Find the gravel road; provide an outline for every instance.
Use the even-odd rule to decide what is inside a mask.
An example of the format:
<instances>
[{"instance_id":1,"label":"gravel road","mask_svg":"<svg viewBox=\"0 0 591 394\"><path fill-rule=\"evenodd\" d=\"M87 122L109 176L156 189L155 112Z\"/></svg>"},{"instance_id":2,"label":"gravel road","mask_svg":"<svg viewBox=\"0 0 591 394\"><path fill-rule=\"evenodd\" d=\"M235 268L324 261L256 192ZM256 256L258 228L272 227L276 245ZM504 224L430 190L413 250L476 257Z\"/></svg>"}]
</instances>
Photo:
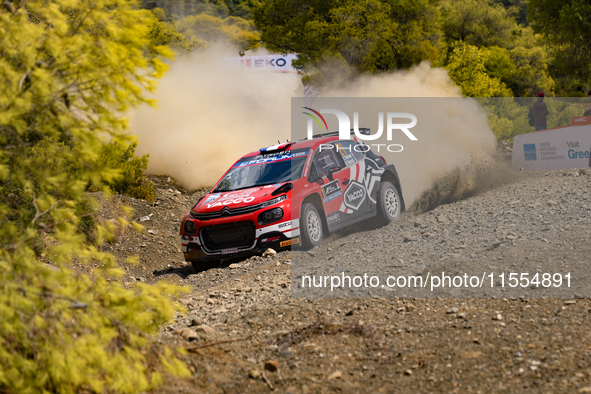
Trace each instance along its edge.
<instances>
[{"instance_id":1,"label":"gravel road","mask_svg":"<svg viewBox=\"0 0 591 394\"><path fill-rule=\"evenodd\" d=\"M527 179L495 189L476 197L441 206L419 216L407 215L400 220L378 229L334 236L317 251L294 252L292 258L293 295L303 297L319 296L324 297L517 297L591 297L590 250L589 237L591 233L591 177L574 172L568 178L562 171ZM408 276L421 276L424 288L408 288ZM458 287L441 288L443 273L449 277L447 284L455 277ZM514 287L515 280L509 281L510 273L518 274L519 285ZM358 276L357 287L344 278ZM372 285L362 275L376 276ZM392 276L390 286L386 283L388 276Z\"/></svg>"},{"instance_id":2,"label":"gravel road","mask_svg":"<svg viewBox=\"0 0 591 394\"><path fill-rule=\"evenodd\" d=\"M125 201L136 208L137 219L152 214L143 224L153 233L125 235L112 248L121 261L129 254L140 254L141 266L127 266L126 282L166 280L190 286L194 291L181 300L187 311L162 328L157 340L190 350L185 357L193 375L185 380L168 378L159 393L197 392L232 393L272 391L290 393L361 392L580 393L591 392L591 304L587 287L591 245L591 174L559 171L536 174L418 215L409 214L385 227L358 226L330 236L317 250L288 252L250 258L197 272L183 264L175 239L179 219L201 192L188 194L165 177L155 178L161 198L157 205L139 201ZM385 278L389 275L424 275L443 271L455 275L489 272L572 273L572 288L513 288L496 285L485 289L457 289L435 294L427 290L369 288L328 290L301 288L302 275L335 275L341 271L353 274L368 272Z\"/></svg>"}]
</instances>

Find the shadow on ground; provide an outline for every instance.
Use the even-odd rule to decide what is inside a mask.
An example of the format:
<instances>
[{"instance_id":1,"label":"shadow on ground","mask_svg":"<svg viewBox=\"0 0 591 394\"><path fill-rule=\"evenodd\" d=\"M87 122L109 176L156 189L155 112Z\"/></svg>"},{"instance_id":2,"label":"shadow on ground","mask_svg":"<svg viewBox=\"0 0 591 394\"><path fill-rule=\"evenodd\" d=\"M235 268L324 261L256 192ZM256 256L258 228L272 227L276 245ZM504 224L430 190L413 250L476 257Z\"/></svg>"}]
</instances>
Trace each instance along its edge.
<instances>
[{"instance_id":1,"label":"shadow on ground","mask_svg":"<svg viewBox=\"0 0 591 394\"><path fill-rule=\"evenodd\" d=\"M193 265L189 264L183 267L178 268L170 267L160 270L154 270L152 274L156 277L167 275L177 275L183 279L186 279L189 275L196 274L212 269L217 268L228 268L231 264L243 262L250 257L241 257L243 258L223 259L220 261L207 262L201 263L197 270Z\"/></svg>"}]
</instances>

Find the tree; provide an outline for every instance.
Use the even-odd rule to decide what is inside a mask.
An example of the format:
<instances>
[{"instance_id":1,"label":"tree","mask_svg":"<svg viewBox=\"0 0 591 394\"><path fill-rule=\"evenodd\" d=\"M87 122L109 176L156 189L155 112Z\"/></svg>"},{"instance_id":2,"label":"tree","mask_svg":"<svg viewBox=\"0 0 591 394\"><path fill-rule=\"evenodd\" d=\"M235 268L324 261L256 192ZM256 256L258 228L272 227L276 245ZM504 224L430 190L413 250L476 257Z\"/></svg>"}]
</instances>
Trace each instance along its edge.
<instances>
[{"instance_id":1,"label":"tree","mask_svg":"<svg viewBox=\"0 0 591 394\"><path fill-rule=\"evenodd\" d=\"M540 90L551 95L554 89L554 82L548 73L548 57L545 51L540 47L531 48L517 47L510 50L504 48L494 47L489 48L483 48L482 52L485 57L485 69L489 76L497 78L507 86L515 97L534 97Z\"/></svg>"},{"instance_id":2,"label":"tree","mask_svg":"<svg viewBox=\"0 0 591 394\"><path fill-rule=\"evenodd\" d=\"M251 10L257 0L216 0L212 1L208 0L142 0L142 7L151 10L157 8L163 9L167 14L175 17L175 19L181 19L186 16L199 15L203 14L217 17L223 19L229 16L234 16L249 20L251 19Z\"/></svg>"},{"instance_id":3,"label":"tree","mask_svg":"<svg viewBox=\"0 0 591 394\"><path fill-rule=\"evenodd\" d=\"M491 0L495 3L502 5L507 11L510 16L519 24L523 26L528 26L527 11L527 6L528 0Z\"/></svg>"},{"instance_id":4,"label":"tree","mask_svg":"<svg viewBox=\"0 0 591 394\"><path fill-rule=\"evenodd\" d=\"M161 8L155 8L151 10L158 21L154 23L149 35L151 41L151 45L158 46L167 46L178 52L185 54L189 53L199 48L205 47L206 43L193 36L188 37L176 29L174 20Z\"/></svg>"},{"instance_id":5,"label":"tree","mask_svg":"<svg viewBox=\"0 0 591 394\"><path fill-rule=\"evenodd\" d=\"M464 43L477 47L484 60L485 72L494 80L499 80L510 89L514 96L534 96L539 90L551 94L554 90L554 81L549 73L549 66L550 60L543 42L540 37L535 35L531 28L518 25L508 10L518 6L522 8L522 3L513 0L486 2L475 0L462 0L458 1L445 1L440 4L442 21L441 23L447 45L453 48ZM447 58L439 59L436 64L446 66L453 60ZM477 66L465 64L461 69L469 70ZM465 83L472 84L468 78Z\"/></svg>"},{"instance_id":6,"label":"tree","mask_svg":"<svg viewBox=\"0 0 591 394\"><path fill-rule=\"evenodd\" d=\"M438 54L438 29L431 21L437 18L437 8L428 0L396 0L392 1L374 0L355 1L283 0L271 0L261 3L254 8L253 15L255 24L261 33L261 39L265 46L272 51L298 54L298 61L293 65L300 69L319 67L329 58L345 64L357 73L370 73L407 68L424 60L434 60Z\"/></svg>"},{"instance_id":7,"label":"tree","mask_svg":"<svg viewBox=\"0 0 591 394\"><path fill-rule=\"evenodd\" d=\"M506 47L511 46L512 31L517 28L516 24L510 17L505 9L500 4L489 4L488 2L479 0L456 0L452 1L445 1L440 5L442 18L442 29L445 37L448 42L462 41L474 46L483 47L495 46Z\"/></svg>"},{"instance_id":8,"label":"tree","mask_svg":"<svg viewBox=\"0 0 591 394\"><path fill-rule=\"evenodd\" d=\"M591 0L529 0L528 7L529 19L534 31L543 35L549 43L554 52L554 57L551 67L551 74L559 79L571 80L573 77L580 78L580 84L585 84L591 81Z\"/></svg>"},{"instance_id":9,"label":"tree","mask_svg":"<svg viewBox=\"0 0 591 394\"><path fill-rule=\"evenodd\" d=\"M179 31L196 40L209 43L222 42L229 43L237 47L241 52L248 48L255 48L259 46L258 42L259 38L258 33L255 31L253 23L238 17L228 17L224 19L209 15L203 14L199 15L189 16L177 21L176 26Z\"/></svg>"},{"instance_id":10,"label":"tree","mask_svg":"<svg viewBox=\"0 0 591 394\"><path fill-rule=\"evenodd\" d=\"M486 58L485 54L476 47L465 43L460 43L453 49L449 64L447 66L451 79L461 88L462 92L465 96L476 97L511 97L512 93L499 78L491 77L487 72L485 66Z\"/></svg>"},{"instance_id":11,"label":"tree","mask_svg":"<svg viewBox=\"0 0 591 394\"><path fill-rule=\"evenodd\" d=\"M154 88L156 79L167 69L160 58L172 56L169 50L151 41L150 33L158 21L149 11L135 9L129 0L34 0L25 2L5 2L0 12L0 373L0 392L134 392L146 390L159 384L164 372L187 374L187 369L170 351L156 346L148 337L178 309L167 294L176 295L183 289L163 283L153 286L141 283L128 289L113 278L123 275L113 256L100 251L100 246L111 240L116 227L130 225L123 215L117 224L94 225L94 244L88 244L79 227L83 218L92 214L86 189L90 186L107 191L106 184L121 175L98 159L106 140L129 143L125 132L127 123L121 114L134 105L148 102L143 93ZM95 265L93 276L73 272L74 263Z\"/></svg>"},{"instance_id":12,"label":"tree","mask_svg":"<svg viewBox=\"0 0 591 394\"><path fill-rule=\"evenodd\" d=\"M545 50L539 47L530 49L521 47L516 47L510 51L511 56L515 64L516 71L511 79L502 79L513 92L515 97L532 97L541 91L546 93L546 95L553 95L555 84L548 71L548 56Z\"/></svg>"}]
</instances>

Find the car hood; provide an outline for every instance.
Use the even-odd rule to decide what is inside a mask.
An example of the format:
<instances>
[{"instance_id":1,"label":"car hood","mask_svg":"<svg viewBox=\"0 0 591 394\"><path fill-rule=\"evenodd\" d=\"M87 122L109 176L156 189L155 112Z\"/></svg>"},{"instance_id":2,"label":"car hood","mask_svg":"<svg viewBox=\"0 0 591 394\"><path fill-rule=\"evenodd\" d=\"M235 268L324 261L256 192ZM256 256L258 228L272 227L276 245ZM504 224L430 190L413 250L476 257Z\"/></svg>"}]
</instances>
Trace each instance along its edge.
<instances>
[{"instance_id":1,"label":"car hood","mask_svg":"<svg viewBox=\"0 0 591 394\"><path fill-rule=\"evenodd\" d=\"M195 213L202 213L219 211L225 207L232 209L255 205L274 198L271 193L285 183L279 183L277 184L256 187L233 191L213 193L208 194L197 204L191 209Z\"/></svg>"}]
</instances>

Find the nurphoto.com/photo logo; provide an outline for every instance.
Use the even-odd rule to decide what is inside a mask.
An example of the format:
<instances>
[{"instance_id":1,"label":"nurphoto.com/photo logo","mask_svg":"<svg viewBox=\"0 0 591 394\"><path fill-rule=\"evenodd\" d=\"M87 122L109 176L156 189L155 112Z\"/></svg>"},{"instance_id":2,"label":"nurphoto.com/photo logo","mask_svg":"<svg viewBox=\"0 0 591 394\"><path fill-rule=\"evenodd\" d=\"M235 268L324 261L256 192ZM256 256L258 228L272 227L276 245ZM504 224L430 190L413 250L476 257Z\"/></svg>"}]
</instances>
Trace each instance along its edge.
<instances>
[{"instance_id":1,"label":"nurphoto.com/photo logo","mask_svg":"<svg viewBox=\"0 0 591 394\"><path fill-rule=\"evenodd\" d=\"M351 128L351 124L349 116L345 112L334 109L322 109L318 111L308 107L302 107L310 112L302 112L312 118L307 121L307 139L313 139L313 134L314 120L319 125L320 129L328 131L327 123L322 114L336 114L339 125L339 139L344 140L350 140L352 131L356 137L364 141L374 141L380 138L384 132L384 112L378 113L378 128L377 132L373 134L369 134L369 129L359 129L359 117L358 112L354 112L353 117L353 128ZM393 130L400 130L413 142L418 140L409 129L413 128L417 123L417 119L415 115L409 113L395 112L388 112L386 116L386 135L387 141L393 141ZM364 152L370 149L370 146L375 146L378 152L382 149L395 153L402 152L403 148L402 144L386 144L372 143L368 145L354 145L353 150L360 152ZM335 146L331 144L322 144L319 149L335 149ZM394 123L394 119L409 119L411 123Z\"/></svg>"}]
</instances>

